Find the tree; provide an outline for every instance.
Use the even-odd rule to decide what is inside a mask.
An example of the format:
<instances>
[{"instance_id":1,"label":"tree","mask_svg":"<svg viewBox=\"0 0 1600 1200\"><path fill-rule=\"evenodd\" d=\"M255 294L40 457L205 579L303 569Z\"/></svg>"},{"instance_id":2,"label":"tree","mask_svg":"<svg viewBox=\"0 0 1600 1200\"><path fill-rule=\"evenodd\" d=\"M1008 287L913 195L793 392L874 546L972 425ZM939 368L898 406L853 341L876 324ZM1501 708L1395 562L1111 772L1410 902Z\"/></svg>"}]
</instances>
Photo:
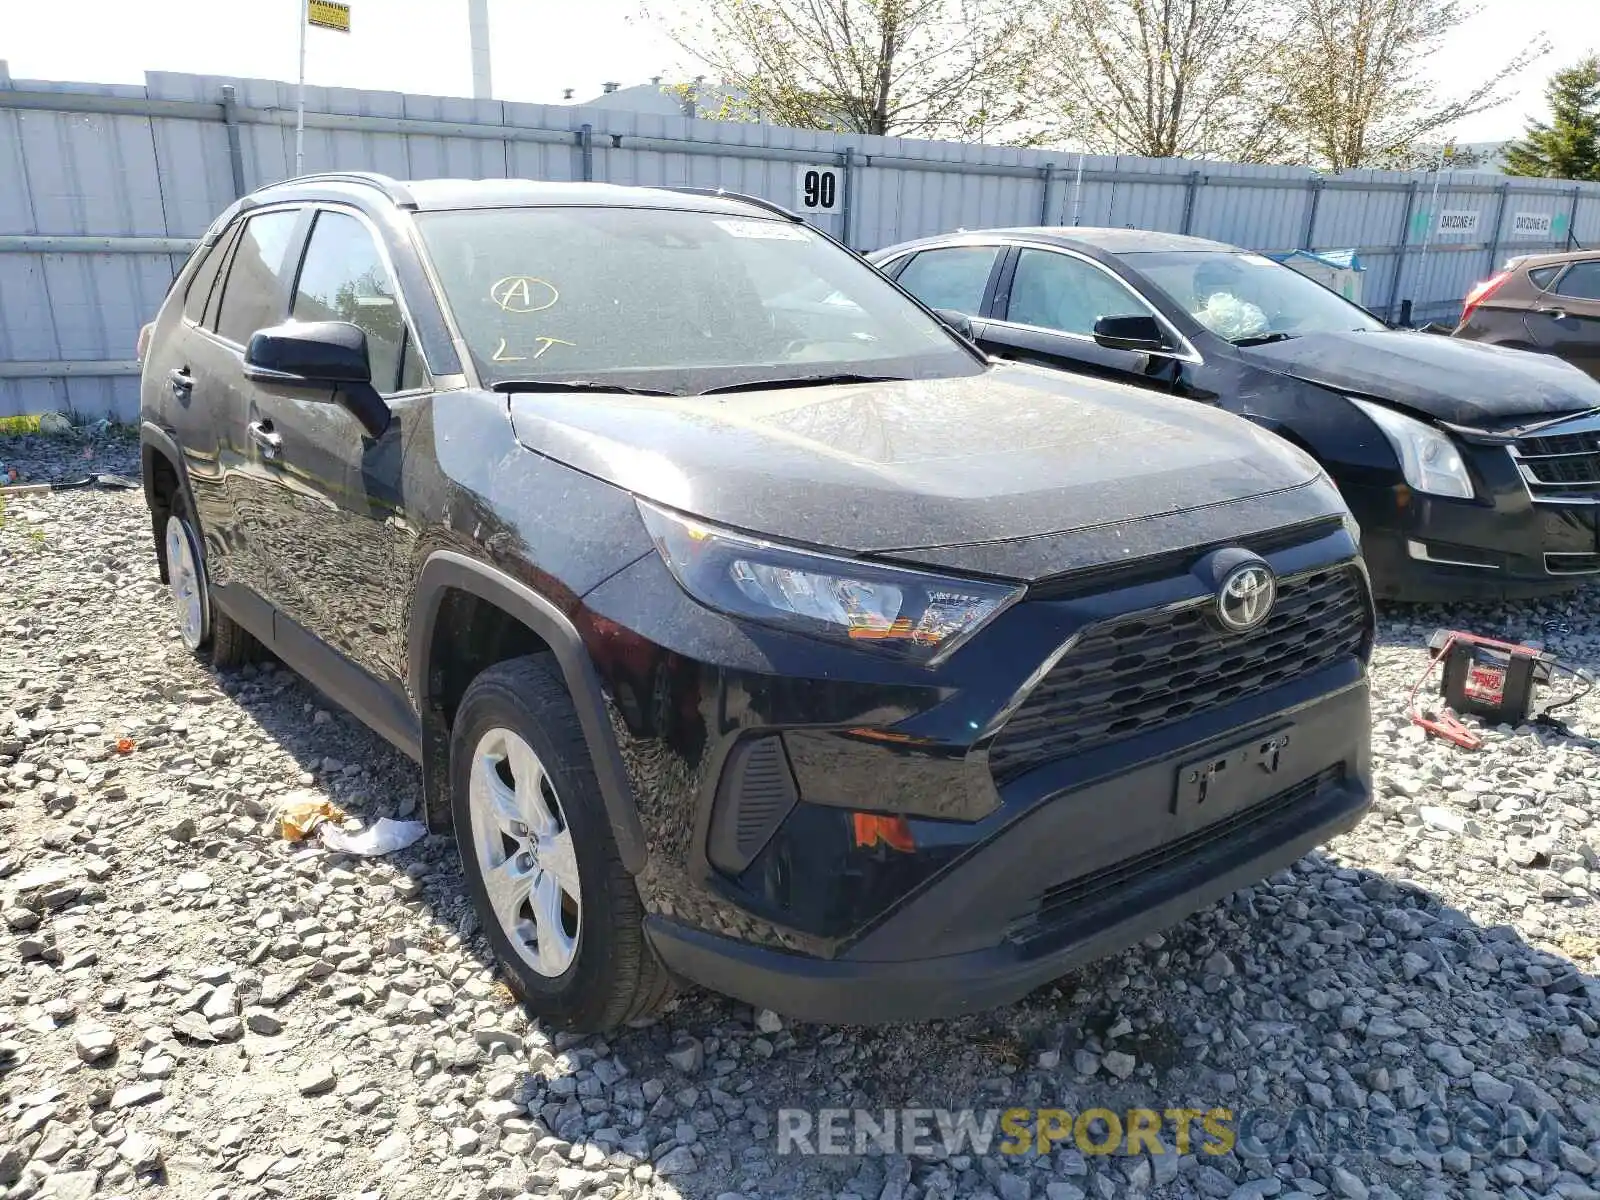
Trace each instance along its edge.
<instances>
[{"instance_id":1,"label":"tree","mask_svg":"<svg viewBox=\"0 0 1600 1200\"><path fill-rule=\"evenodd\" d=\"M1525 138L1510 144L1504 151L1505 172L1510 175L1548 177L1585 181L1600 181L1600 58L1591 55L1572 67L1556 72L1544 89L1552 115L1551 123L1530 120Z\"/></svg>"},{"instance_id":2,"label":"tree","mask_svg":"<svg viewBox=\"0 0 1600 1200\"><path fill-rule=\"evenodd\" d=\"M705 0L694 8L696 24L673 33L681 47L721 77L722 111L703 115L764 120L791 127L902 136L969 138L1002 128L1024 116L1024 90L1029 57L1020 6L1003 0Z\"/></svg>"},{"instance_id":3,"label":"tree","mask_svg":"<svg viewBox=\"0 0 1600 1200\"><path fill-rule=\"evenodd\" d=\"M1055 18L1041 56L1049 66L1042 84L1055 115L1046 136L1099 153L1123 153L1154 157L1211 157L1246 162L1273 161L1288 147L1282 122L1281 83L1263 66L1282 46L1281 4L1266 0L1055 0Z\"/></svg>"},{"instance_id":4,"label":"tree","mask_svg":"<svg viewBox=\"0 0 1600 1200\"><path fill-rule=\"evenodd\" d=\"M1467 0L1289 0L1294 35L1277 68L1288 97L1287 118L1304 157L1330 170L1408 165L1418 142L1438 135L1465 117L1504 103L1506 83L1548 51L1548 44L1538 40L1456 96L1444 96L1426 76L1425 66L1446 36L1479 10Z\"/></svg>"}]
</instances>

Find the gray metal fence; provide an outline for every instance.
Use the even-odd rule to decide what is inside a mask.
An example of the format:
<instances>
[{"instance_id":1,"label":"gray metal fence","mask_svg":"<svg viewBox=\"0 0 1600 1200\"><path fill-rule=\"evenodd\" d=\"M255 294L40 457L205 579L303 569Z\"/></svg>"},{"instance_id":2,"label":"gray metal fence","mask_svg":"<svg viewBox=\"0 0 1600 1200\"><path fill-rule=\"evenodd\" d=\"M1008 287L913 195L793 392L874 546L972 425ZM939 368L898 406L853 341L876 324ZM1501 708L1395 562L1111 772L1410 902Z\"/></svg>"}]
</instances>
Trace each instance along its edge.
<instances>
[{"instance_id":1,"label":"gray metal fence","mask_svg":"<svg viewBox=\"0 0 1600 1200\"><path fill-rule=\"evenodd\" d=\"M402 177L513 177L729 188L805 208L807 171L831 176L807 217L862 251L960 227L1040 224L1129 226L1191 233L1266 251L1355 248L1365 264L1364 303L1392 319L1409 306L1416 321L1452 317L1467 289L1509 254L1600 243L1600 185L1467 174L1423 175L1366 171L1326 177L1304 169L1111 157L828 133L590 109L308 87L305 169L371 169ZM136 332L156 309L184 256L214 215L240 194L293 173L294 86L288 83L151 72L142 87L12 80L0 61L0 415L59 410L129 419L137 410Z\"/></svg>"}]
</instances>

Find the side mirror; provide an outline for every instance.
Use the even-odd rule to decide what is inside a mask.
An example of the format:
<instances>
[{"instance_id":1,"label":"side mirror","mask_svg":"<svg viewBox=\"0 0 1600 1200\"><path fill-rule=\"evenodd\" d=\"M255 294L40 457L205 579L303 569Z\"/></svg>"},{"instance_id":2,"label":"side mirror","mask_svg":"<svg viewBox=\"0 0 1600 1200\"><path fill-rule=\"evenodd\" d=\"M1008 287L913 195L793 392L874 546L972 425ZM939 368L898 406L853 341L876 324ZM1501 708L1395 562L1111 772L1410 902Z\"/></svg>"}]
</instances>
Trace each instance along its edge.
<instances>
[{"instance_id":1,"label":"side mirror","mask_svg":"<svg viewBox=\"0 0 1600 1200\"><path fill-rule=\"evenodd\" d=\"M969 341L975 340L971 319L967 314L951 309L937 308L933 312L945 325Z\"/></svg>"},{"instance_id":2,"label":"side mirror","mask_svg":"<svg viewBox=\"0 0 1600 1200\"><path fill-rule=\"evenodd\" d=\"M1156 352L1169 349L1162 335L1160 327L1152 315L1110 316L1098 319L1093 326L1093 336L1096 343L1104 348L1136 352Z\"/></svg>"},{"instance_id":3,"label":"side mirror","mask_svg":"<svg viewBox=\"0 0 1600 1200\"><path fill-rule=\"evenodd\" d=\"M258 331L252 337L245 356L244 376L255 382L294 388L332 388L331 399L352 414L371 438L379 437L389 427L391 412L371 384L371 372L366 333L349 322L292 322Z\"/></svg>"}]
</instances>

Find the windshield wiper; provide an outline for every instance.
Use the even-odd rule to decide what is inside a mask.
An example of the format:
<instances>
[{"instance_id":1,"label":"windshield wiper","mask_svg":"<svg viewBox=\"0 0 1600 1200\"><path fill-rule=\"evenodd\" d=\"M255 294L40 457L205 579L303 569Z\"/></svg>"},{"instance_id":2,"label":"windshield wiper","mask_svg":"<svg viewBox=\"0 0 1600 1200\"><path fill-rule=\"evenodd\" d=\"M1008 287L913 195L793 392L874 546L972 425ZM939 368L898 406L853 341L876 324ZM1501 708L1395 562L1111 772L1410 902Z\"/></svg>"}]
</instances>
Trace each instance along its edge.
<instances>
[{"instance_id":1,"label":"windshield wiper","mask_svg":"<svg viewBox=\"0 0 1600 1200\"><path fill-rule=\"evenodd\" d=\"M532 392L552 392L559 393L588 392L650 396L676 396L681 394L661 389L635 387L595 380L564 380L529 378L501 380L492 383L492 390L501 393Z\"/></svg>"},{"instance_id":2,"label":"windshield wiper","mask_svg":"<svg viewBox=\"0 0 1600 1200\"><path fill-rule=\"evenodd\" d=\"M820 386L861 383L896 382L907 381L908 377L849 373L836 373L807 376L752 380L710 388L699 394L708 395L785 388Z\"/></svg>"},{"instance_id":3,"label":"windshield wiper","mask_svg":"<svg viewBox=\"0 0 1600 1200\"><path fill-rule=\"evenodd\" d=\"M1298 335L1279 331L1244 337L1230 340L1232 344L1238 347L1246 347L1263 345L1290 339Z\"/></svg>"}]
</instances>

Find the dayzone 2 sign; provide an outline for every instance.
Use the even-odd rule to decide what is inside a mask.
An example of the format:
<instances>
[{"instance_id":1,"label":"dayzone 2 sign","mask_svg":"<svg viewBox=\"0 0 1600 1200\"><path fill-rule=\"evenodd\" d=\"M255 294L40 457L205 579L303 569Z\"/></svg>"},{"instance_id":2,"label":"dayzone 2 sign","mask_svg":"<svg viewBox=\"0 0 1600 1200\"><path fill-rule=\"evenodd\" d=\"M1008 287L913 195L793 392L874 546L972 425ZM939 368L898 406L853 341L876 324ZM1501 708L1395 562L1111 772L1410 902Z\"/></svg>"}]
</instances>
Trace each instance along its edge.
<instances>
[{"instance_id":1,"label":"dayzone 2 sign","mask_svg":"<svg viewBox=\"0 0 1600 1200\"><path fill-rule=\"evenodd\" d=\"M1510 235L1514 238L1542 238L1547 240L1553 237L1553 215L1545 213L1531 213L1519 212L1514 214Z\"/></svg>"}]
</instances>

